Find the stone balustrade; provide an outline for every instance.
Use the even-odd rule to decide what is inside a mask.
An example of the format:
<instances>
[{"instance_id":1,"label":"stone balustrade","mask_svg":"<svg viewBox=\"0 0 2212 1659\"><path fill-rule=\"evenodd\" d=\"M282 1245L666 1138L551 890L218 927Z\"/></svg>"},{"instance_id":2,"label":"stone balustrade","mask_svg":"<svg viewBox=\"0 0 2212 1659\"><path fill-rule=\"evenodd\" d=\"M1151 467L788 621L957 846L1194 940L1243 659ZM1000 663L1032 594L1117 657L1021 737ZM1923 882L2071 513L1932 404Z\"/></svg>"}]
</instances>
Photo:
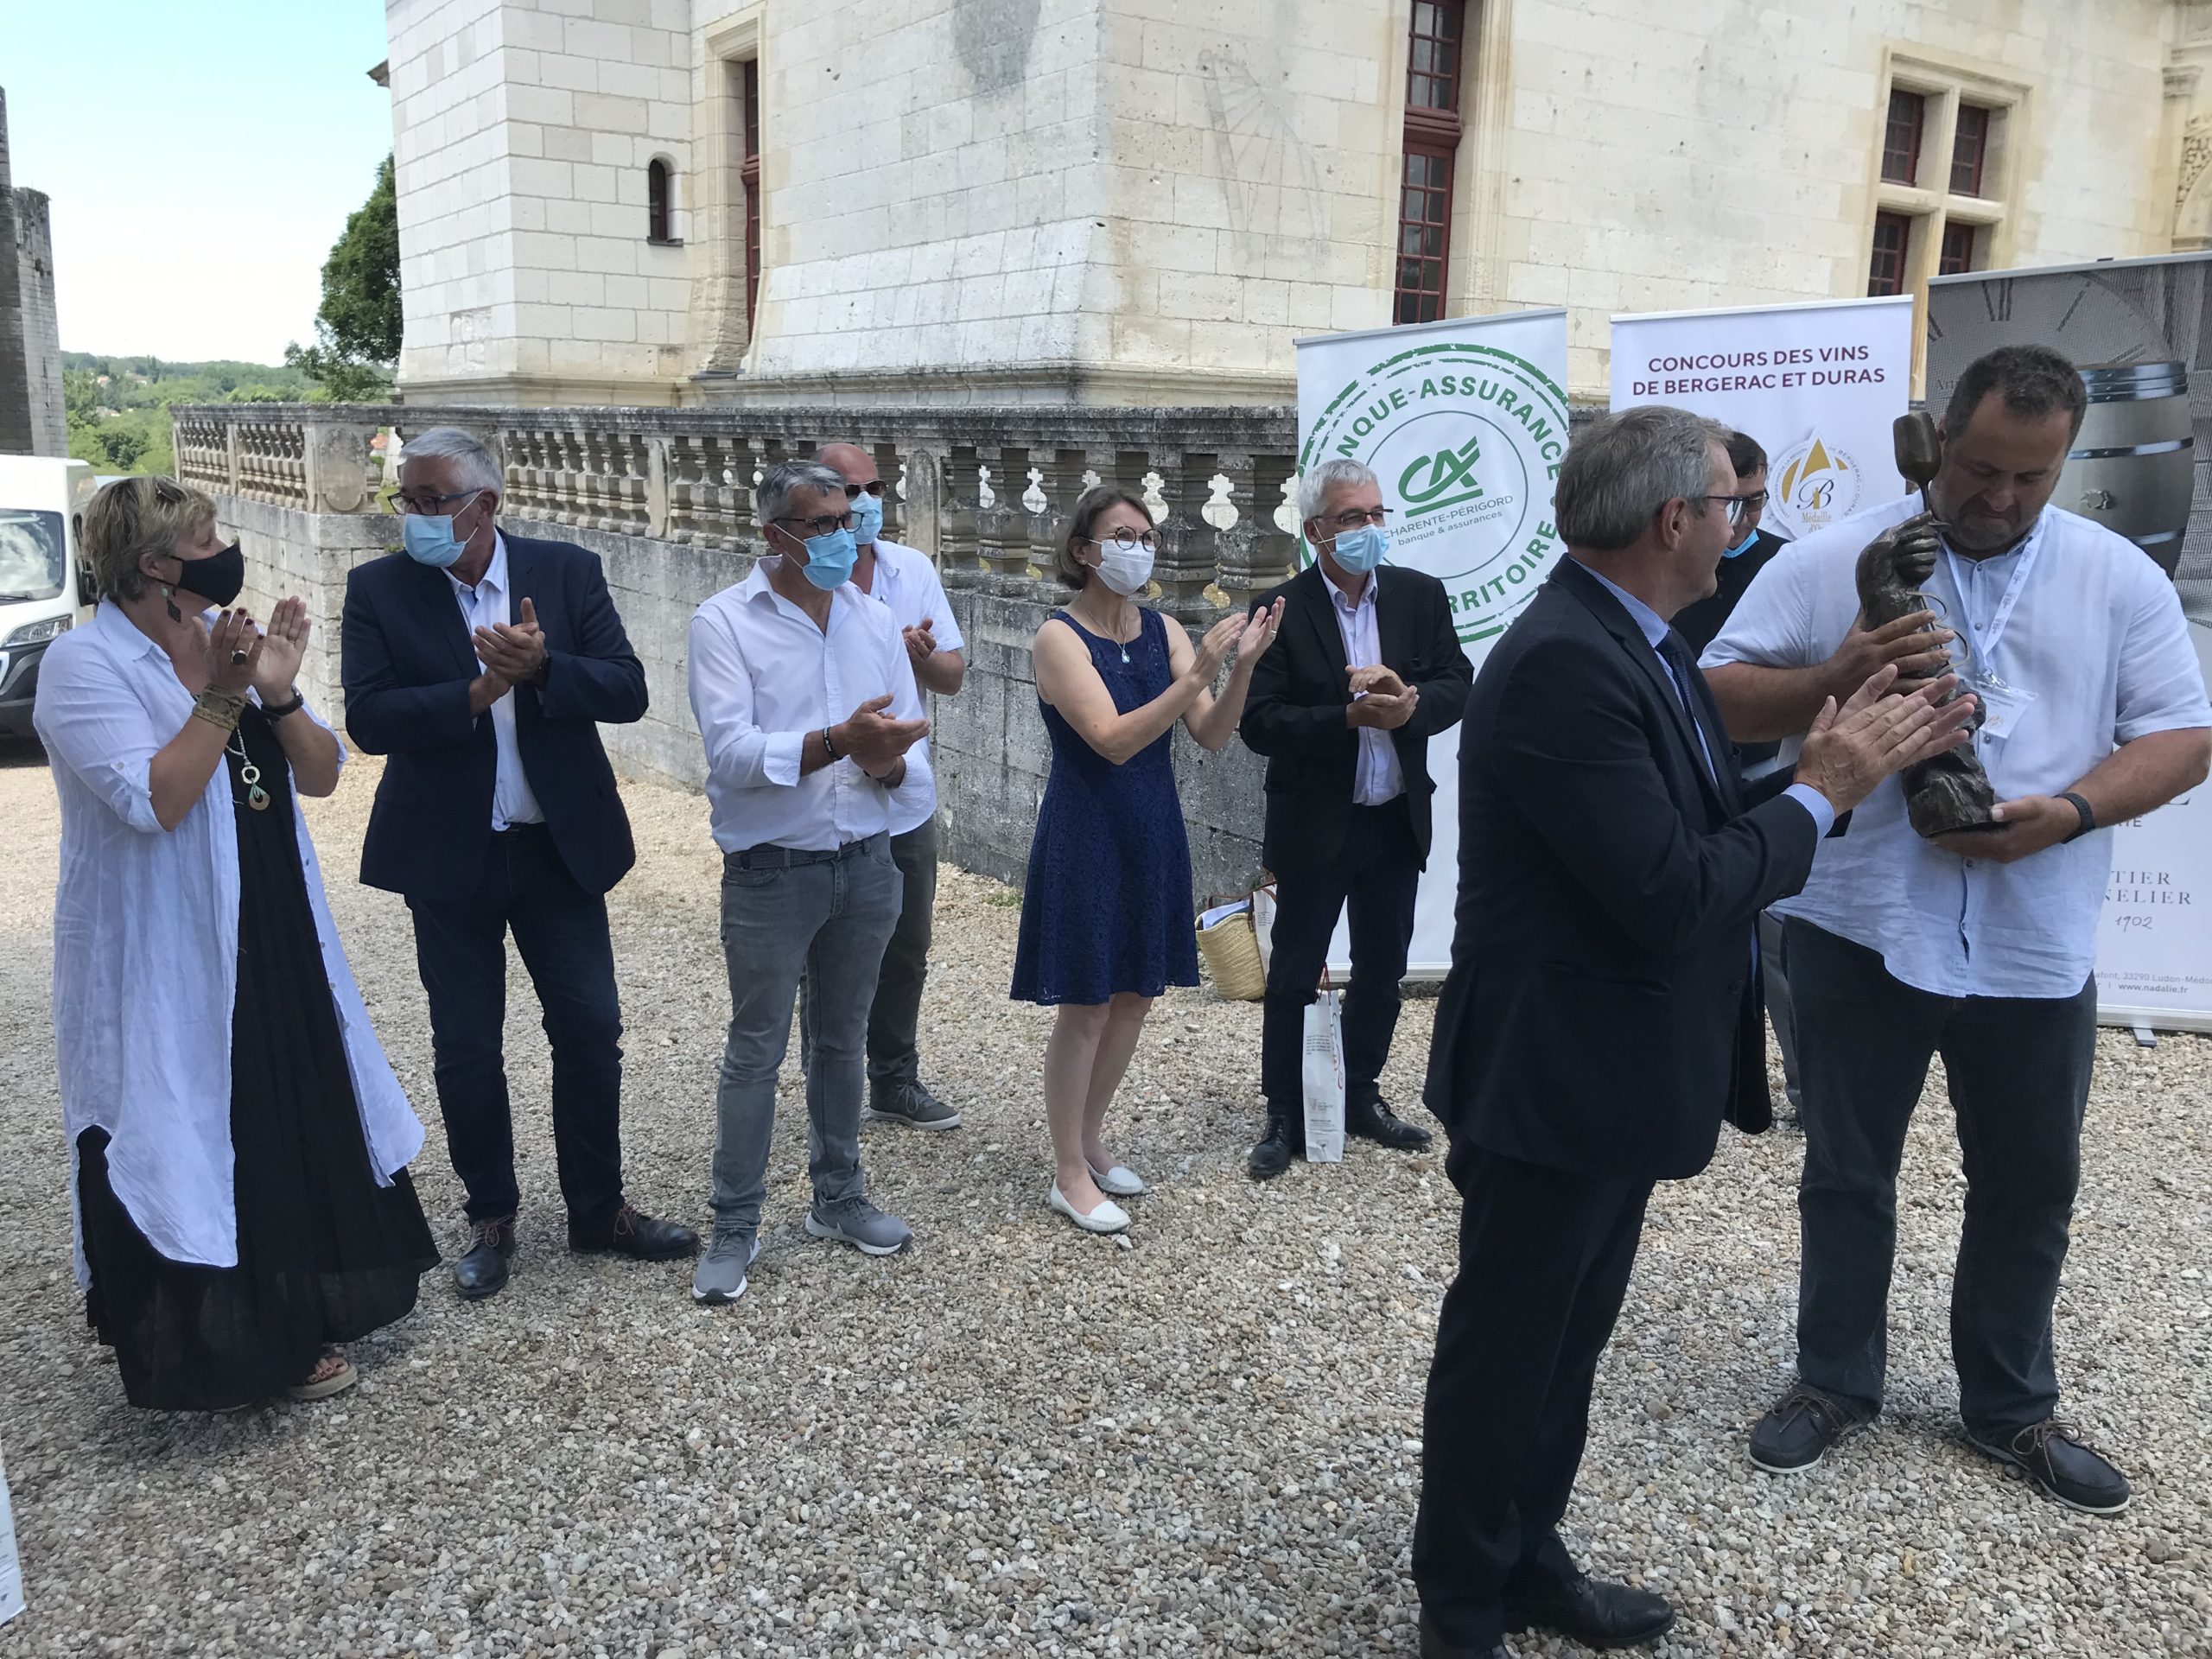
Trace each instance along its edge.
<instances>
[{"instance_id":1,"label":"stone balustrade","mask_svg":"<svg viewBox=\"0 0 2212 1659\"><path fill-rule=\"evenodd\" d=\"M212 493L329 514L373 509L378 480L369 443L381 428L409 433L448 424L473 431L501 458L509 518L697 547L748 552L755 538L752 486L767 467L831 441L855 441L871 449L887 483L886 534L932 554L944 572L1033 581L1050 568L1074 499L1092 482L1117 481L1145 499L1161 530L1156 574L1162 608L1193 621L1272 585L1292 572L1297 543L1294 416L1288 409L1095 409L1088 408L499 409L477 406L245 404L173 409L179 476Z\"/></svg>"},{"instance_id":2,"label":"stone balustrade","mask_svg":"<svg viewBox=\"0 0 2212 1659\"><path fill-rule=\"evenodd\" d=\"M1291 574L1297 544L1293 411L1276 408L1119 409L1034 406L667 410L239 404L173 409L179 475L215 497L223 527L247 544L250 606L297 594L307 601L316 630L302 684L319 709L343 721L337 645L347 571L397 545L398 521L377 511L384 480L370 446L379 429L412 434L446 424L474 432L499 456L505 480L501 520L511 533L575 541L601 555L615 602L646 672L651 709L637 724L605 729L618 768L698 786L705 761L687 696L688 622L699 602L743 576L761 550L751 489L766 467L838 440L869 448L887 483L886 534L934 557L966 643L967 681L957 697L933 699L931 741L947 856L971 870L1020 880L1050 758L1032 677L1029 641L1066 592L1049 575L1075 499L1094 480L1119 481L1147 503L1160 530L1154 603L1194 627ZM1259 874L1260 762L1238 744L1210 756L1177 733L1177 766L1199 899L1246 888Z\"/></svg>"}]
</instances>

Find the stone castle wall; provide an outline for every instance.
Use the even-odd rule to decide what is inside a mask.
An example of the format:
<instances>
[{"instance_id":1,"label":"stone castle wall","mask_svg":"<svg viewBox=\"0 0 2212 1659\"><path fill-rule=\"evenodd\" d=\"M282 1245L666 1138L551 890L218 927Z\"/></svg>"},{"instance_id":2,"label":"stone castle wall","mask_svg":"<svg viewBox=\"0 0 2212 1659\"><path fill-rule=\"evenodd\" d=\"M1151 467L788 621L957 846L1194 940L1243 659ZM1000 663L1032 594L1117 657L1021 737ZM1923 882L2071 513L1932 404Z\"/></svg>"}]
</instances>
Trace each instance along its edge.
<instances>
[{"instance_id":1,"label":"stone castle wall","mask_svg":"<svg viewBox=\"0 0 2212 1659\"><path fill-rule=\"evenodd\" d=\"M20 268L15 257L16 197L10 177L4 92L0 90L0 454L35 453L30 384L24 336Z\"/></svg>"},{"instance_id":2,"label":"stone castle wall","mask_svg":"<svg viewBox=\"0 0 2212 1659\"><path fill-rule=\"evenodd\" d=\"M1404 0L392 0L389 11L408 331L400 379L410 395L499 402L1278 402L1290 395L1294 338L1389 321L1404 112ZM1456 314L1559 303L1569 308L1573 390L1602 390L1611 313L1846 296L1865 291L1887 86L1934 75L2017 99L1992 162L2006 181L1980 263L1989 267L2169 251L2184 130L2206 128L2212 96L2175 67L2171 0L2021 0L1964 8L1953 0L1479 0L1471 4L1447 293ZM740 59L760 62L763 279L756 318L744 316ZM645 167L657 156L674 168L677 248L646 242Z\"/></svg>"},{"instance_id":3,"label":"stone castle wall","mask_svg":"<svg viewBox=\"0 0 2212 1659\"><path fill-rule=\"evenodd\" d=\"M32 454L60 457L68 452L50 226L49 199L42 193L18 186L14 192L16 257Z\"/></svg>"}]
</instances>

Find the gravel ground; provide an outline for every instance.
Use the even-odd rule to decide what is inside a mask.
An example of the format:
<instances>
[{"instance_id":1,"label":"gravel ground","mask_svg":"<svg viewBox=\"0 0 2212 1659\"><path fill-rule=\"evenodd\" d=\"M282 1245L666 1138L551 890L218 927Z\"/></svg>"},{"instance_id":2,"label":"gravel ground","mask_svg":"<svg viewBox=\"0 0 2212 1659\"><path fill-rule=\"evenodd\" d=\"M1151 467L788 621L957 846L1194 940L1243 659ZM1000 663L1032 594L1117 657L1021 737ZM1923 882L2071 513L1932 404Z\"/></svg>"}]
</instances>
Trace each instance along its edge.
<instances>
[{"instance_id":1,"label":"gravel ground","mask_svg":"<svg viewBox=\"0 0 2212 1659\"><path fill-rule=\"evenodd\" d=\"M1154 1184L1127 1243L1082 1236L1050 1213L1039 1072L1046 1015L1006 1001L1017 912L1006 889L948 871L925 1024L927 1077L968 1120L951 1135L873 1129L866 1144L874 1193L916 1226L918 1248L887 1262L804 1238L804 1105L787 1076L760 1260L736 1309L696 1309L685 1268L568 1256L543 1105L549 1071L518 969L512 1060L526 1206L516 1281L493 1301L464 1306L435 1274L415 1315L353 1351L364 1382L335 1402L217 1418L133 1414L85 1326L67 1264L68 1205L47 1022L56 813L39 754L0 751L0 1134L15 1151L0 1166L0 1421L32 1611L0 1633L0 1658L32 1653L449 1654L1411 1654L1417 1605L1408 1570L1422 1386L1457 1215L1439 1160L1368 1149L1255 1190L1241 1170L1256 1116L1257 1007L1178 992L1156 1010L1125 1086L1113 1145ZM1683 1615L1662 1655L2212 1654L2212 1146L2205 1044L2169 1037L2152 1052L2105 1036L2059 1345L2073 1408L2138 1480L2133 1512L2099 1522L2047 1504L1964 1446L1943 1333L1961 1192L1947 1115L1932 1094L1911 1143L1893 1313L1894 1399L1882 1427L1792 1483L1751 1470L1740 1438L1787 1373L1795 1281L1795 1136L1729 1137L1704 1179L1662 1189L1600 1391L1569 1539L1592 1568L1663 1588ZM715 932L716 864L697 798L628 785L642 859L613 904L629 1035L626 1117L631 1192L646 1206L702 1224L724 991ZM355 969L403 1082L434 1120L427 1025L403 906L350 880L376 764L357 759L340 794L311 813ZM435 1121L415 1176L449 1248L461 1201ZM1432 1004L1411 1003L1384 1089L1412 1116ZM1573 1652L1548 1637L1522 1642L1521 1655Z\"/></svg>"}]
</instances>

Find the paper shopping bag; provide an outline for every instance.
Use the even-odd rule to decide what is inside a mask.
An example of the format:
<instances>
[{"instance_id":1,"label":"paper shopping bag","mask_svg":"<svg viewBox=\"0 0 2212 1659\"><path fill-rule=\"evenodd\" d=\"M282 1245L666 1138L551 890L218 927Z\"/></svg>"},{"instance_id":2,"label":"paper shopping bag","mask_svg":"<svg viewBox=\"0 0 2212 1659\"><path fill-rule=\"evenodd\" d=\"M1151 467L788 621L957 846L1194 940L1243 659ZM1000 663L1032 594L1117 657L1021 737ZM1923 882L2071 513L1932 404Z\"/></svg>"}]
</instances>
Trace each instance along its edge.
<instances>
[{"instance_id":1,"label":"paper shopping bag","mask_svg":"<svg viewBox=\"0 0 2212 1659\"><path fill-rule=\"evenodd\" d=\"M1302 1066L1306 1156L1309 1162L1342 1161L1344 1136L1345 1080L1339 993L1325 989L1305 1012Z\"/></svg>"}]
</instances>

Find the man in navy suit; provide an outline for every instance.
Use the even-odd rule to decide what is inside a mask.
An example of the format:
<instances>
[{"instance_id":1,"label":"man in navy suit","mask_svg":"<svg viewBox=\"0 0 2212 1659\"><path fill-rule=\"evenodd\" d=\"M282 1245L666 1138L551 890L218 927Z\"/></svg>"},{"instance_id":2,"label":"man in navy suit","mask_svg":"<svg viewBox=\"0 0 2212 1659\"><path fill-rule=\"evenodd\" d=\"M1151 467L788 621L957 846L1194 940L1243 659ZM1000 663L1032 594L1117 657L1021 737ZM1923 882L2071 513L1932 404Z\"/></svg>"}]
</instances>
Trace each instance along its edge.
<instances>
[{"instance_id":1,"label":"man in navy suit","mask_svg":"<svg viewBox=\"0 0 2212 1659\"><path fill-rule=\"evenodd\" d=\"M635 862L632 838L596 725L634 721L646 712L647 689L594 554L569 543L505 537L497 527L502 473L484 445L451 428L428 430L406 444L399 474L404 549L352 570L342 616L342 671L348 734L364 752L389 755L364 842L361 880L407 898L432 1022L435 1079L451 1158L466 1190L472 1237L454 1273L462 1297L493 1295L508 1280L519 1200L503 1051L506 936L510 927L540 1000L553 1059L552 1121L571 1249L662 1260L695 1254L696 1234L633 1209L624 1198L620 1143L620 1016L604 895Z\"/></svg>"},{"instance_id":2,"label":"man in navy suit","mask_svg":"<svg viewBox=\"0 0 2212 1659\"><path fill-rule=\"evenodd\" d=\"M1721 427L1681 410L1653 405L1603 416L1574 439L1556 482L1554 516L1567 554L1485 661L1469 696L1459 753L1459 883L1452 966L1436 1012L1427 1099L1452 1140L1446 1171L1463 1196L1459 1274L1444 1300L1425 1411L1424 1483L1411 1560L1421 1597L1422 1659L1503 1659L1505 1630L1543 1627L1600 1649L1656 1641L1674 1624L1674 1609L1654 1592L1587 1577L1558 1533L1584 1446L1595 1373L1620 1310L1654 1185L1694 1176L1713 1157L1724 1117L1754 1133L1770 1122L1753 926L1761 909L1804 884L1818 840L1882 779L1922 756L1963 743L1972 699L1936 710L1950 677L1910 698L1887 693L1894 670L1876 673L1839 712L1831 699L1815 719L1795 768L1746 787L1711 695L1669 618L1706 594L1744 512Z\"/></svg>"}]
</instances>

